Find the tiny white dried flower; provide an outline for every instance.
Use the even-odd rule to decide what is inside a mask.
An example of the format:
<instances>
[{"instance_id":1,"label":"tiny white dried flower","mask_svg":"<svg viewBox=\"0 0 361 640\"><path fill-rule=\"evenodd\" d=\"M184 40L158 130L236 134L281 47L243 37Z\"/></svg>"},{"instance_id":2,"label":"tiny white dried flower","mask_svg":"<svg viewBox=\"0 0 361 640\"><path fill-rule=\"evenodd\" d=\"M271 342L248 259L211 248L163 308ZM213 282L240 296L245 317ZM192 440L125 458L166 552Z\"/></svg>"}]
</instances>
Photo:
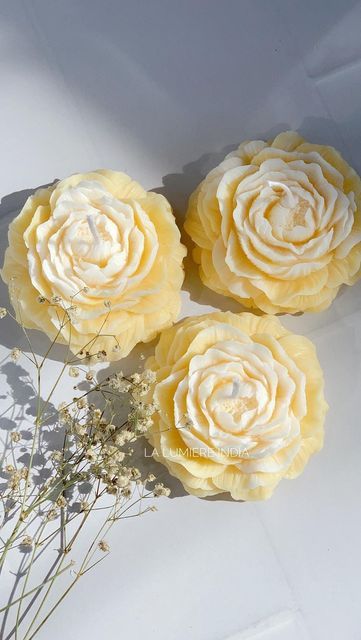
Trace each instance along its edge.
<instances>
[{"instance_id":1,"label":"tiny white dried flower","mask_svg":"<svg viewBox=\"0 0 361 640\"><path fill-rule=\"evenodd\" d=\"M134 384L139 384L141 381L141 376L140 374L136 372L131 375L131 379Z\"/></svg>"},{"instance_id":2,"label":"tiny white dried flower","mask_svg":"<svg viewBox=\"0 0 361 640\"><path fill-rule=\"evenodd\" d=\"M129 498L131 495L131 489L128 487L126 487L121 490L122 497Z\"/></svg>"},{"instance_id":3,"label":"tiny white dried flower","mask_svg":"<svg viewBox=\"0 0 361 640\"><path fill-rule=\"evenodd\" d=\"M141 477L141 473L139 469L134 467L132 467L131 470L131 478L135 480L140 478Z\"/></svg>"},{"instance_id":4,"label":"tiny white dried flower","mask_svg":"<svg viewBox=\"0 0 361 640\"><path fill-rule=\"evenodd\" d=\"M61 297L56 295L55 295L51 297L51 302L54 304L60 304L61 302Z\"/></svg>"},{"instance_id":5,"label":"tiny white dried flower","mask_svg":"<svg viewBox=\"0 0 361 640\"><path fill-rule=\"evenodd\" d=\"M75 378L79 376L80 372L78 368L74 366L70 366L68 372L69 376Z\"/></svg>"},{"instance_id":6,"label":"tiny white dried flower","mask_svg":"<svg viewBox=\"0 0 361 640\"><path fill-rule=\"evenodd\" d=\"M46 299L44 296L40 295L37 297L37 301L40 305L41 304L45 303Z\"/></svg>"},{"instance_id":7,"label":"tiny white dried flower","mask_svg":"<svg viewBox=\"0 0 361 640\"><path fill-rule=\"evenodd\" d=\"M21 439L21 433L16 431L12 432L11 431L10 438L13 443L18 443Z\"/></svg>"},{"instance_id":8,"label":"tiny white dried flower","mask_svg":"<svg viewBox=\"0 0 361 640\"><path fill-rule=\"evenodd\" d=\"M91 370L89 370L88 372L87 370L86 377L85 375L87 381L89 381L89 382L93 380L95 375L95 371Z\"/></svg>"},{"instance_id":9,"label":"tiny white dried flower","mask_svg":"<svg viewBox=\"0 0 361 640\"><path fill-rule=\"evenodd\" d=\"M11 464L9 464L5 466L5 472L9 474L14 473L15 471L15 467Z\"/></svg>"},{"instance_id":10,"label":"tiny white dried flower","mask_svg":"<svg viewBox=\"0 0 361 640\"><path fill-rule=\"evenodd\" d=\"M124 445L126 441L125 431L124 433L123 431L118 433L115 436L114 441L116 445L116 446L120 447Z\"/></svg>"},{"instance_id":11,"label":"tiny white dried flower","mask_svg":"<svg viewBox=\"0 0 361 640\"><path fill-rule=\"evenodd\" d=\"M138 395L141 396L147 395L150 389L150 385L146 382L142 381L139 385L138 389L137 390Z\"/></svg>"},{"instance_id":12,"label":"tiny white dried flower","mask_svg":"<svg viewBox=\"0 0 361 640\"><path fill-rule=\"evenodd\" d=\"M86 397L83 397L78 399L76 404L78 409L84 409L88 407L88 402Z\"/></svg>"},{"instance_id":13,"label":"tiny white dried flower","mask_svg":"<svg viewBox=\"0 0 361 640\"><path fill-rule=\"evenodd\" d=\"M32 547L33 543L33 539L30 535L26 535L22 538L21 543L21 545L28 547Z\"/></svg>"},{"instance_id":14,"label":"tiny white dried flower","mask_svg":"<svg viewBox=\"0 0 361 640\"><path fill-rule=\"evenodd\" d=\"M124 443L133 441L134 437L134 433L130 430L127 429L122 431L122 435L124 440ZM131 450L128 450L128 453L131 453Z\"/></svg>"},{"instance_id":15,"label":"tiny white dried flower","mask_svg":"<svg viewBox=\"0 0 361 640\"><path fill-rule=\"evenodd\" d=\"M11 473L11 476L7 483L8 486L10 490L13 490L18 488L20 483L21 478L21 474L19 471L15 471Z\"/></svg>"},{"instance_id":16,"label":"tiny white dried flower","mask_svg":"<svg viewBox=\"0 0 361 640\"><path fill-rule=\"evenodd\" d=\"M149 473L146 479L147 482L154 482L156 478L155 474Z\"/></svg>"},{"instance_id":17,"label":"tiny white dried flower","mask_svg":"<svg viewBox=\"0 0 361 640\"><path fill-rule=\"evenodd\" d=\"M170 489L164 486L163 483L157 483L154 488L153 493L155 497L166 496L167 498L170 494Z\"/></svg>"},{"instance_id":18,"label":"tiny white dried flower","mask_svg":"<svg viewBox=\"0 0 361 640\"><path fill-rule=\"evenodd\" d=\"M112 349L113 352L116 353L120 351L120 347L117 343Z\"/></svg>"},{"instance_id":19,"label":"tiny white dried flower","mask_svg":"<svg viewBox=\"0 0 361 640\"><path fill-rule=\"evenodd\" d=\"M85 500L83 501L81 501L80 505L81 511L86 512L88 512L90 510L90 506L88 502Z\"/></svg>"},{"instance_id":20,"label":"tiny white dried flower","mask_svg":"<svg viewBox=\"0 0 361 640\"><path fill-rule=\"evenodd\" d=\"M75 422L77 423L73 424L73 429L74 433L78 435L80 438L86 434L87 429L85 425L79 422Z\"/></svg>"},{"instance_id":21,"label":"tiny white dried flower","mask_svg":"<svg viewBox=\"0 0 361 640\"><path fill-rule=\"evenodd\" d=\"M26 480L28 477L29 473L29 469L26 467L22 467L19 472L20 474L21 479Z\"/></svg>"},{"instance_id":22,"label":"tiny white dried flower","mask_svg":"<svg viewBox=\"0 0 361 640\"><path fill-rule=\"evenodd\" d=\"M104 361L106 359L107 355L106 351L105 350L101 350L96 354L96 358L100 361Z\"/></svg>"},{"instance_id":23,"label":"tiny white dried flower","mask_svg":"<svg viewBox=\"0 0 361 640\"><path fill-rule=\"evenodd\" d=\"M128 392L131 387L131 383L124 379L124 375L122 371L120 371L112 376L109 381L109 386L113 389L120 392L121 393Z\"/></svg>"},{"instance_id":24,"label":"tiny white dried flower","mask_svg":"<svg viewBox=\"0 0 361 640\"><path fill-rule=\"evenodd\" d=\"M6 308L2 307L0 309L0 319L2 319L6 317L7 313L7 312Z\"/></svg>"},{"instance_id":25,"label":"tiny white dried flower","mask_svg":"<svg viewBox=\"0 0 361 640\"><path fill-rule=\"evenodd\" d=\"M124 461L126 455L125 452L121 451L117 451L113 456L116 463L120 463Z\"/></svg>"},{"instance_id":26,"label":"tiny white dried flower","mask_svg":"<svg viewBox=\"0 0 361 640\"><path fill-rule=\"evenodd\" d=\"M97 457L96 452L92 449L88 449L86 452L86 457L90 462L94 462L95 461Z\"/></svg>"},{"instance_id":27,"label":"tiny white dried flower","mask_svg":"<svg viewBox=\"0 0 361 640\"><path fill-rule=\"evenodd\" d=\"M58 451L53 451L51 455L51 459L55 462L59 462L62 460L63 456L63 455L62 451L56 450Z\"/></svg>"},{"instance_id":28,"label":"tiny white dried flower","mask_svg":"<svg viewBox=\"0 0 361 640\"><path fill-rule=\"evenodd\" d=\"M56 504L59 508L63 508L67 506L67 501L64 496L61 495L57 498L56 503Z\"/></svg>"},{"instance_id":29,"label":"tiny white dried flower","mask_svg":"<svg viewBox=\"0 0 361 640\"><path fill-rule=\"evenodd\" d=\"M121 393L128 393L131 387L131 383L125 380L121 381L118 384L117 390Z\"/></svg>"},{"instance_id":30,"label":"tiny white dried flower","mask_svg":"<svg viewBox=\"0 0 361 640\"><path fill-rule=\"evenodd\" d=\"M109 309L111 308L111 301L109 300L105 300L104 302L104 306Z\"/></svg>"},{"instance_id":31,"label":"tiny white dried flower","mask_svg":"<svg viewBox=\"0 0 361 640\"><path fill-rule=\"evenodd\" d=\"M10 356L13 361L13 362L17 362L20 357L21 353L21 350L17 347L16 347L12 349Z\"/></svg>"},{"instance_id":32,"label":"tiny white dried flower","mask_svg":"<svg viewBox=\"0 0 361 640\"><path fill-rule=\"evenodd\" d=\"M64 408L64 409L59 410L59 422L62 424L66 425L71 425L72 423L72 417L70 413L68 408Z\"/></svg>"},{"instance_id":33,"label":"tiny white dried flower","mask_svg":"<svg viewBox=\"0 0 361 640\"><path fill-rule=\"evenodd\" d=\"M101 540L98 544L98 548L103 552L107 553L110 551L110 547L108 543L105 540Z\"/></svg>"},{"instance_id":34,"label":"tiny white dried flower","mask_svg":"<svg viewBox=\"0 0 361 640\"><path fill-rule=\"evenodd\" d=\"M153 421L151 417L147 417L140 419L136 424L137 430L141 433L145 433L149 430L153 423Z\"/></svg>"},{"instance_id":35,"label":"tiny white dried flower","mask_svg":"<svg viewBox=\"0 0 361 640\"><path fill-rule=\"evenodd\" d=\"M158 404L157 403L153 401L153 402L146 405L145 410L145 415L150 416L152 416L155 412L159 410Z\"/></svg>"},{"instance_id":36,"label":"tiny white dried flower","mask_svg":"<svg viewBox=\"0 0 361 640\"><path fill-rule=\"evenodd\" d=\"M48 521L52 521L52 520L56 519L56 518L58 514L57 510L54 508L53 508L49 510L46 516L46 517Z\"/></svg>"},{"instance_id":37,"label":"tiny white dried flower","mask_svg":"<svg viewBox=\"0 0 361 640\"><path fill-rule=\"evenodd\" d=\"M116 481L116 485L120 488L124 488L128 486L129 482L129 477L128 477L124 475L120 475L117 479Z\"/></svg>"}]
</instances>

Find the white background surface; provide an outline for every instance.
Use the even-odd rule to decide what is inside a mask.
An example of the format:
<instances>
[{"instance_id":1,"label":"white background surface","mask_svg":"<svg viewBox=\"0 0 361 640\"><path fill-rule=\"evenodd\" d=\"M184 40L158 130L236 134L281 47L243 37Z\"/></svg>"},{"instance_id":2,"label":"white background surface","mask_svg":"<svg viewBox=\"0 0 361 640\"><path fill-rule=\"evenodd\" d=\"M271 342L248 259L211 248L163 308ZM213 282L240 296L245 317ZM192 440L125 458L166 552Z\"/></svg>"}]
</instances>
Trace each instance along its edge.
<instances>
[{"instance_id":1,"label":"white background surface","mask_svg":"<svg viewBox=\"0 0 361 640\"><path fill-rule=\"evenodd\" d=\"M0 38L1 244L8 216L25 198L23 191L75 172L105 167L126 171L149 188L160 188L174 205L180 226L188 195L200 179L228 150L242 140L269 137L283 129L295 128L312 141L336 145L357 171L361 172L361 43L360 39L361 3L354 0L141 0L60 0L0 1ZM198 500L186 495L159 502L159 512L127 521L114 530L111 557L86 577L39 637L43 640L116 640L120 638L170 640L216 640L253 638L259 640L357 640L361 639L360 584L361 475L360 470L361 284L341 292L330 310L321 314L283 318L286 326L315 340L326 379L326 393L330 408L327 419L325 449L310 462L300 479L282 482L271 501L261 504ZM211 307L236 310L234 304L203 289L190 267L183 293L183 315L205 312ZM1 355L17 339L1 329ZM6 301L3 287L1 305Z\"/></svg>"}]
</instances>

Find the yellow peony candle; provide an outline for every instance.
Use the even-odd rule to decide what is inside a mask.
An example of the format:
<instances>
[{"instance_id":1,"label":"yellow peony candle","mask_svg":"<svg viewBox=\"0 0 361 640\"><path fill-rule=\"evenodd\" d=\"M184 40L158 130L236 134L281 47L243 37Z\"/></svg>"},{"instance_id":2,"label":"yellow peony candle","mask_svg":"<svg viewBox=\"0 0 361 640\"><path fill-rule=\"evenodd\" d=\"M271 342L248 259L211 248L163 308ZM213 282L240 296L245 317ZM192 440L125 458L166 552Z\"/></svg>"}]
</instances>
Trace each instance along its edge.
<instances>
[{"instance_id":1,"label":"yellow peony candle","mask_svg":"<svg viewBox=\"0 0 361 640\"><path fill-rule=\"evenodd\" d=\"M200 266L200 276L205 285L219 293L233 298L248 307L258 307L266 313L312 311L322 311L330 305L342 284L352 285L360 275L361 253L361 179L334 148L307 143L295 132L280 133L271 143L260 141L244 142L204 179L190 199L185 228L195 243L194 259Z\"/></svg>"},{"instance_id":2,"label":"yellow peony candle","mask_svg":"<svg viewBox=\"0 0 361 640\"><path fill-rule=\"evenodd\" d=\"M307 338L288 332L275 316L258 317L249 313L238 314L218 312L188 319L162 333L154 354L145 365L156 374L156 382L152 385L148 400L153 401L159 406L148 436L154 448L154 457L167 466L171 474L180 479L188 492L197 496L208 496L228 491L234 500L259 500L269 498L282 478L294 478L301 473L310 456L322 447L324 419L327 409L323 391L323 374L313 345Z\"/></svg>"},{"instance_id":3,"label":"yellow peony candle","mask_svg":"<svg viewBox=\"0 0 361 640\"><path fill-rule=\"evenodd\" d=\"M125 356L138 342L153 339L159 331L175 322L180 308L180 290L183 280L182 260L186 252L168 202L162 195L146 191L124 173L107 170L100 170L85 174L76 174L48 188L39 190L27 200L21 212L9 226L9 243L1 276L9 286L10 296L18 318L26 327L39 329L61 342L70 343L73 353L86 346L91 353L104 352L105 359L113 359ZM65 321L58 336L59 322L62 318L62 309L67 309L70 321Z\"/></svg>"}]
</instances>

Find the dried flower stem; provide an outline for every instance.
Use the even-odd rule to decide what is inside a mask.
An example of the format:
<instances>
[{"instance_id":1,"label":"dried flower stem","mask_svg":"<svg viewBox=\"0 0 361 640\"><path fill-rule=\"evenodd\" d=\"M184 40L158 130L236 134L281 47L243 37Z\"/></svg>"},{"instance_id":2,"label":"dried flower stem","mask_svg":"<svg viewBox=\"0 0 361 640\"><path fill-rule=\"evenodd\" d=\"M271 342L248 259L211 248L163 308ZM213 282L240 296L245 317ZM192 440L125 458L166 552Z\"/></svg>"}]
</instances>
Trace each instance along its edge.
<instances>
[{"instance_id":1,"label":"dried flower stem","mask_svg":"<svg viewBox=\"0 0 361 640\"><path fill-rule=\"evenodd\" d=\"M10 596L10 600L0 610L6 615L2 628L4 633L8 613L16 604L16 614L13 627L6 639L25 640L32 640L77 583L79 579L101 562L109 554L109 545L104 539L118 520L137 516L153 509L142 507L142 500L159 495L168 495L168 490L160 483L145 491L147 479L142 480L140 471L131 465L132 445L144 432L152 422L151 415L157 409L152 405L145 405L141 398L149 388L150 372L136 373L126 377L120 372L101 381L94 380L95 374L80 366L81 362L98 356L91 352L109 317L110 310L98 332L77 354L71 355L71 320L68 309L60 302L42 299L40 303L55 306L59 324L54 339L41 358L34 353L27 330L22 327L30 352L29 356L18 348L12 349L14 366L22 354L36 370L36 382L34 386L30 376L26 377L28 388L34 392L35 415L28 444L29 452L28 463L25 467L18 459L21 436L16 430L6 439L3 455L3 467L9 478L8 487L0 496L0 506L3 512L1 530L10 527L10 532L1 538L0 557L0 570L4 569L8 553L13 553L22 546L28 546L29 558L16 581L16 590L20 586L20 594L14 598L16 591ZM61 576L64 578L74 563L66 562L94 511L104 511L104 519L97 533L93 535L79 568L59 598L53 602L53 588ZM82 375L89 388L77 397L63 403L58 413L52 405L53 396L69 367L73 367L77 378ZM66 327L68 338L66 354L53 383L43 400L43 374L44 366L56 341L61 337ZM33 569L42 555L58 537L60 542L56 559L42 581L35 587L29 589ZM62 447L57 451L48 450L43 434L49 433L46 428L53 420L55 431L62 433ZM33 476L36 469L35 459L40 450L45 462L45 469L51 469L50 476L35 483ZM17 402L12 402L8 409L16 420L25 418L24 406L16 419ZM123 407L126 398L131 411L126 418L120 419L118 403ZM85 501L81 490L83 481L89 484L89 497ZM40 518L40 523L34 535L33 530ZM13 316L3 311L1 317ZM25 619L27 623L26 631L22 632ZM31 600L25 608L25 602L30 596ZM14 519L12 528L7 524ZM21 309L16 316L21 319Z\"/></svg>"}]
</instances>

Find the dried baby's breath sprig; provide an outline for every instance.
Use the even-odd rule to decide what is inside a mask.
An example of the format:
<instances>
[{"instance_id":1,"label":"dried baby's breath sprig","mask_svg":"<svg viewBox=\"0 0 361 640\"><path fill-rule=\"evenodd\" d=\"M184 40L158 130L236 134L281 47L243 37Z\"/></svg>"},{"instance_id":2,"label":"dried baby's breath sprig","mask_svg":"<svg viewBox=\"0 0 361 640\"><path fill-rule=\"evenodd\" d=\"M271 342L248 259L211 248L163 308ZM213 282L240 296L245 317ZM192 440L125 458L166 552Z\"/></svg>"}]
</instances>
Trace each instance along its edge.
<instances>
[{"instance_id":1,"label":"dried baby's breath sprig","mask_svg":"<svg viewBox=\"0 0 361 640\"><path fill-rule=\"evenodd\" d=\"M7 312L6 308L2 307L0 307L0 319L2 319L6 317L7 313Z\"/></svg>"},{"instance_id":2,"label":"dried baby's breath sprig","mask_svg":"<svg viewBox=\"0 0 361 640\"><path fill-rule=\"evenodd\" d=\"M22 538L21 543L21 545L25 547L32 547L33 543L33 539L30 535L26 535Z\"/></svg>"},{"instance_id":3,"label":"dried baby's breath sprig","mask_svg":"<svg viewBox=\"0 0 361 640\"><path fill-rule=\"evenodd\" d=\"M61 462L63 458L63 452L58 450L51 452L51 456L50 456L53 461L59 463L57 462Z\"/></svg>"},{"instance_id":4,"label":"dried baby's breath sprig","mask_svg":"<svg viewBox=\"0 0 361 640\"><path fill-rule=\"evenodd\" d=\"M98 548L103 552L109 553L108 552L110 551L110 547L108 543L104 540L100 540L98 544Z\"/></svg>"},{"instance_id":5,"label":"dried baby's breath sprig","mask_svg":"<svg viewBox=\"0 0 361 640\"><path fill-rule=\"evenodd\" d=\"M170 489L164 486L163 483L157 483L154 488L154 490L153 492L155 497L166 496L167 498L170 494Z\"/></svg>"},{"instance_id":6,"label":"dried baby's breath sprig","mask_svg":"<svg viewBox=\"0 0 361 640\"><path fill-rule=\"evenodd\" d=\"M8 555L27 549L27 569L22 575L16 594L0 607L0 612L6 616L5 626L13 624L15 636L32 640L64 597L53 590L54 582L65 581L63 593L68 593L80 578L110 552L110 547L106 539L112 526L124 517L132 517L155 509L143 506L150 498L169 495L169 490L152 474L143 473L143 463L134 455L134 443L150 428L157 405L147 397L155 380L155 374L150 370L125 375L121 370L101 380L95 364L107 360L107 353L97 348L96 339L83 347L75 357L68 352L64 362L59 364L59 374L51 380L44 374L45 364L55 340L42 358L36 355L24 329L30 352L17 346L10 355L15 365L21 354L34 369L35 375L29 373L26 383L29 394L30 411L19 405L19 418L12 416L17 426L7 437L9 449L4 451L3 466L5 488L0 495L0 568L6 568ZM74 561L68 556L76 552L78 541L85 535L87 521L95 511L105 515L99 534L91 540L86 554L70 574ZM38 588L29 591L27 587L34 564L47 548L56 550L56 558ZM77 307L73 302L68 306L57 295L49 300L39 296L39 303L53 306L59 321L59 332L72 321ZM66 389L69 385L69 378L77 378L76 397L66 398ZM60 405L56 408L53 403L55 389L64 394ZM29 604L29 593L35 597L35 611ZM24 408L28 427L20 428L20 420L24 419ZM57 593L58 600L53 600L53 593ZM115 339L114 351L119 349ZM30 415L34 421L29 425Z\"/></svg>"},{"instance_id":7,"label":"dried baby's breath sprig","mask_svg":"<svg viewBox=\"0 0 361 640\"><path fill-rule=\"evenodd\" d=\"M55 520L57 518L58 514L58 513L57 509L53 508L49 510L46 515L46 519L49 521Z\"/></svg>"},{"instance_id":8,"label":"dried baby's breath sprig","mask_svg":"<svg viewBox=\"0 0 361 640\"><path fill-rule=\"evenodd\" d=\"M10 357L13 362L17 362L19 359L21 355L21 351L18 347L14 347L11 352L10 355Z\"/></svg>"},{"instance_id":9,"label":"dried baby's breath sprig","mask_svg":"<svg viewBox=\"0 0 361 640\"><path fill-rule=\"evenodd\" d=\"M56 501L56 506L60 508L65 508L67 505L67 501L64 496L63 497L62 495L58 497Z\"/></svg>"},{"instance_id":10,"label":"dried baby's breath sprig","mask_svg":"<svg viewBox=\"0 0 361 640\"><path fill-rule=\"evenodd\" d=\"M7 464L5 467L5 471L7 474L11 474L15 472L15 468L14 465L11 464Z\"/></svg>"}]
</instances>

